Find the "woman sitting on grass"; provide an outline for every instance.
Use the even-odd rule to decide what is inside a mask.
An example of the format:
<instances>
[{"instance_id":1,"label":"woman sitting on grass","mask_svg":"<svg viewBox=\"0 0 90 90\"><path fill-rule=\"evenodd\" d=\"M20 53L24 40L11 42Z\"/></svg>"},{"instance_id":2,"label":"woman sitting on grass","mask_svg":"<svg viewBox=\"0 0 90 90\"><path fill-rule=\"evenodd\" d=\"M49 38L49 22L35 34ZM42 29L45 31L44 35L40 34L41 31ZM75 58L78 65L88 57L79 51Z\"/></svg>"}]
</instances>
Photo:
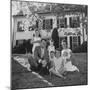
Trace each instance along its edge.
<instances>
[{"instance_id":1,"label":"woman sitting on grass","mask_svg":"<svg viewBox=\"0 0 90 90\"><path fill-rule=\"evenodd\" d=\"M68 48L67 45L66 41L64 39L62 42L62 48L63 48L61 52L61 56L64 61L64 69L66 72L70 72L77 71L79 72L79 70L76 66L72 64L72 59L73 61L72 57L72 53L71 49Z\"/></svg>"},{"instance_id":2,"label":"woman sitting on grass","mask_svg":"<svg viewBox=\"0 0 90 90\"><path fill-rule=\"evenodd\" d=\"M52 51L50 52L50 56L51 68L50 67L49 72L54 74L55 75L64 79L66 78L62 75L64 72L64 63L62 57L60 57L60 51L58 50L56 50L56 54L56 56L54 51Z\"/></svg>"}]
</instances>

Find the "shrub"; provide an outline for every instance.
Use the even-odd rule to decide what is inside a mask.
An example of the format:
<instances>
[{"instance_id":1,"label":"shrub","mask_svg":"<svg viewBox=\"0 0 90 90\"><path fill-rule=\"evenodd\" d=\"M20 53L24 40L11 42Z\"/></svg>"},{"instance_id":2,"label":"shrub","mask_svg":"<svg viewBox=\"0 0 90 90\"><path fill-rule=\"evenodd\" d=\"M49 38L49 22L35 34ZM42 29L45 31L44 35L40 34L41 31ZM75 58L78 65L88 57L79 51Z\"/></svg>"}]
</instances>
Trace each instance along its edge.
<instances>
[{"instance_id":1,"label":"shrub","mask_svg":"<svg viewBox=\"0 0 90 90\"><path fill-rule=\"evenodd\" d=\"M72 50L74 53L78 53L85 52L86 54L87 50L87 41L84 41L86 42L82 42L84 43Z\"/></svg>"}]
</instances>

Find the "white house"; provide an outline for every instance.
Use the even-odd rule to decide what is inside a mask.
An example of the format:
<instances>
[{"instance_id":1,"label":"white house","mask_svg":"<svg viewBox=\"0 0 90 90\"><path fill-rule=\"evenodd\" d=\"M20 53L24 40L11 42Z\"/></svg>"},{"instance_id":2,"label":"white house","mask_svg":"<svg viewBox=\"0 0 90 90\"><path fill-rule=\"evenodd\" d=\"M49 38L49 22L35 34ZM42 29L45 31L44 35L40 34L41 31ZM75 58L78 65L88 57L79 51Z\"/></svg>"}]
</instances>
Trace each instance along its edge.
<instances>
[{"instance_id":1,"label":"white house","mask_svg":"<svg viewBox=\"0 0 90 90\"><path fill-rule=\"evenodd\" d=\"M72 49L83 43L83 42L87 40L87 32L85 28L83 28L83 25L81 21L83 17L84 18L85 17L85 13L83 12L77 12L67 11L69 12L62 13L56 14L58 13L50 12L37 12L38 15L43 18L41 22L37 22L37 26L39 29L43 29L41 30L46 32L46 34L42 35L44 34L41 35L44 36L46 35L47 38L47 36L49 37L51 36L52 30L56 27L60 28L58 29L60 40L61 41L62 39L66 39L67 43L68 43L68 47ZM13 16L14 25L12 26L14 26L13 29L13 43L14 47L16 45L16 41L19 40L26 40L31 39L34 32L35 31L28 31L30 30L25 31L21 30L21 32L19 26L18 28L19 23L21 23L26 17L22 15L15 15L17 16Z\"/></svg>"}]
</instances>

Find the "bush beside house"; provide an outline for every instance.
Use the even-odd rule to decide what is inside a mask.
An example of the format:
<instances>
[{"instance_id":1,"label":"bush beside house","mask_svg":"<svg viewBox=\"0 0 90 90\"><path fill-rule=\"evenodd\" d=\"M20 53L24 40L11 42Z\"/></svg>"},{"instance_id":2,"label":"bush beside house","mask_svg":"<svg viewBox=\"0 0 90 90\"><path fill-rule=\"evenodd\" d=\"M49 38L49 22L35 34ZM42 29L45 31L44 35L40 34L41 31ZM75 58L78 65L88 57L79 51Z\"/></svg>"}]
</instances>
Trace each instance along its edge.
<instances>
[{"instance_id":1,"label":"bush beside house","mask_svg":"<svg viewBox=\"0 0 90 90\"><path fill-rule=\"evenodd\" d=\"M84 42L83 43L83 44L79 46L72 50L74 53L83 53L81 52L87 53L87 49L88 45L87 47L87 41L86 41Z\"/></svg>"}]
</instances>

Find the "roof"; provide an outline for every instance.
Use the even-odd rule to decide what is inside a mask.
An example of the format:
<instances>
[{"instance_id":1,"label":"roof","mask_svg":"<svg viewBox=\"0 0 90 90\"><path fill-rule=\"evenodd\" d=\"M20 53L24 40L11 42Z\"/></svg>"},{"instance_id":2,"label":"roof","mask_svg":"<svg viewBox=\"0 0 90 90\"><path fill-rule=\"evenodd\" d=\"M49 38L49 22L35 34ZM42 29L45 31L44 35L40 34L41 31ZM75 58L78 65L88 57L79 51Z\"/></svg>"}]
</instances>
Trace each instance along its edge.
<instances>
[{"instance_id":1,"label":"roof","mask_svg":"<svg viewBox=\"0 0 90 90\"><path fill-rule=\"evenodd\" d=\"M70 7L72 6L65 7L67 6L63 7L63 4L62 6L58 6L53 8L50 10L45 10L47 9L39 11L38 11L33 12L36 13L40 15L42 14L46 15L51 14L57 15L58 14L62 14L75 13L79 12L80 13L87 13L87 7L82 6L82 8L80 5L76 7L77 6L74 6ZM21 16L19 17L24 16L25 16L23 13L22 9L17 15L13 15L14 17L17 16Z\"/></svg>"}]
</instances>

